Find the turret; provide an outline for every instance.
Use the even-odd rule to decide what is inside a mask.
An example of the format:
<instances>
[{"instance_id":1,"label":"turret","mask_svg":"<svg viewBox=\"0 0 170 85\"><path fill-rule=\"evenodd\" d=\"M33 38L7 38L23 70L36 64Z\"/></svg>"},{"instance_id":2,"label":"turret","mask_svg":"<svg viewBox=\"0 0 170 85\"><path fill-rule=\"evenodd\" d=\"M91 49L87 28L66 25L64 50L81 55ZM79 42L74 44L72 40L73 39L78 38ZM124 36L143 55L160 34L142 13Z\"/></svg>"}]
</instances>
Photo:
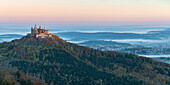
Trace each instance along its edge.
<instances>
[{"instance_id":1,"label":"turret","mask_svg":"<svg viewBox=\"0 0 170 85\"><path fill-rule=\"evenodd\" d=\"M49 28L47 31L47 34L49 34Z\"/></svg>"},{"instance_id":2,"label":"turret","mask_svg":"<svg viewBox=\"0 0 170 85\"><path fill-rule=\"evenodd\" d=\"M41 26L39 26L39 29L41 29Z\"/></svg>"},{"instance_id":3,"label":"turret","mask_svg":"<svg viewBox=\"0 0 170 85\"><path fill-rule=\"evenodd\" d=\"M33 34L33 27L31 27L31 34Z\"/></svg>"},{"instance_id":4,"label":"turret","mask_svg":"<svg viewBox=\"0 0 170 85\"><path fill-rule=\"evenodd\" d=\"M35 30L37 30L37 27L35 23L34 31Z\"/></svg>"}]
</instances>

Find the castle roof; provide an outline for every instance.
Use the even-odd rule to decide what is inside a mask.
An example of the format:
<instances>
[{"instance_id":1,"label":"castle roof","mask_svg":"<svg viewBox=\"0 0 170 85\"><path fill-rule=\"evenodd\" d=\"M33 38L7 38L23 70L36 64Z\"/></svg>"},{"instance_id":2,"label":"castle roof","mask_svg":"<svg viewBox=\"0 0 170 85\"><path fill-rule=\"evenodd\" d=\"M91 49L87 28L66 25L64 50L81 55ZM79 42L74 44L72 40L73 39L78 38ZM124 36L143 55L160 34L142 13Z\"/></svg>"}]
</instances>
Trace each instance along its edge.
<instances>
[{"instance_id":1,"label":"castle roof","mask_svg":"<svg viewBox=\"0 0 170 85\"><path fill-rule=\"evenodd\" d=\"M39 30L45 30L43 29L36 29Z\"/></svg>"}]
</instances>

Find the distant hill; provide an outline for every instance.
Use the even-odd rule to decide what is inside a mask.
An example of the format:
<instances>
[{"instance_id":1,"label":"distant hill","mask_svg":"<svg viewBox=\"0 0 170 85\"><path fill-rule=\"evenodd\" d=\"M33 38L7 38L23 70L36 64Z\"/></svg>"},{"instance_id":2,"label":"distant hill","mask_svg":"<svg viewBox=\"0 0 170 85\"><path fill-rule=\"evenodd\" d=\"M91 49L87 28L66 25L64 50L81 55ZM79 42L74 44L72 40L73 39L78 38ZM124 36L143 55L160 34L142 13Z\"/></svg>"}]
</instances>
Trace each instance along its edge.
<instances>
[{"instance_id":1,"label":"distant hill","mask_svg":"<svg viewBox=\"0 0 170 85\"><path fill-rule=\"evenodd\" d=\"M13 34L2 34L4 35L0 35L0 43L6 41L10 41L17 38L19 39L19 38L23 37L23 35Z\"/></svg>"},{"instance_id":2,"label":"distant hill","mask_svg":"<svg viewBox=\"0 0 170 85\"><path fill-rule=\"evenodd\" d=\"M127 46L133 46L131 44L125 43L121 43L110 41L106 41L99 40L95 41L88 41L81 43L78 44L84 44L89 45L93 44L98 45L114 45Z\"/></svg>"},{"instance_id":3,"label":"distant hill","mask_svg":"<svg viewBox=\"0 0 170 85\"><path fill-rule=\"evenodd\" d=\"M2 34L4 35L0 35L0 39L5 38L12 38L23 37L23 35L13 34Z\"/></svg>"},{"instance_id":4,"label":"distant hill","mask_svg":"<svg viewBox=\"0 0 170 85\"><path fill-rule=\"evenodd\" d=\"M90 33L74 32L63 32L59 33L54 33L65 38L71 38L71 40L99 40L106 39L104 40L111 39L109 40L116 39L144 39L155 40L159 40L162 35L154 34L148 34L150 33L146 34L142 34L128 33L121 33L105 32Z\"/></svg>"},{"instance_id":5,"label":"distant hill","mask_svg":"<svg viewBox=\"0 0 170 85\"><path fill-rule=\"evenodd\" d=\"M89 48L66 42L67 41L63 40L56 35L52 37L43 39L39 38L35 38L28 34L28 35L18 40L14 40L9 42L0 43L0 56L4 57L4 60L1 61L2 65L6 65L12 67L16 67L23 72L38 78L44 81L49 84L56 84L63 85L67 84L78 85L86 85L91 84L95 85L99 84L112 85L132 85L155 84L170 84L170 64L163 63L147 58L131 54L126 54L110 51L102 51Z\"/></svg>"},{"instance_id":6,"label":"distant hill","mask_svg":"<svg viewBox=\"0 0 170 85\"><path fill-rule=\"evenodd\" d=\"M92 48L100 50L111 51L119 51L126 48L129 48L136 47L132 45L127 43L120 43L112 41L97 40L95 41L88 41L81 43L77 43L80 45Z\"/></svg>"}]
</instances>

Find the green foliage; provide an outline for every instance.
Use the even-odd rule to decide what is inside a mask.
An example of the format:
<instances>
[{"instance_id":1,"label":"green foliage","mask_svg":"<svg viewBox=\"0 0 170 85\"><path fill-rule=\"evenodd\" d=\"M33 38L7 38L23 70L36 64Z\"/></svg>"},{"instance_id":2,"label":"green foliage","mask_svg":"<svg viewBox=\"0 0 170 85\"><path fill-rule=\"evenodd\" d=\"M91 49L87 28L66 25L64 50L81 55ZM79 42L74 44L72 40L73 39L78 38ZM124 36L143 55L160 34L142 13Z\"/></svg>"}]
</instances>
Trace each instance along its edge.
<instances>
[{"instance_id":1,"label":"green foliage","mask_svg":"<svg viewBox=\"0 0 170 85\"><path fill-rule=\"evenodd\" d=\"M17 84L18 85L36 85L38 81L39 84L37 85L47 85L45 83L40 81L37 79L33 78L29 76L24 75L23 73L18 71L18 70L10 68L11 69L7 68L0 68L0 85L13 85Z\"/></svg>"},{"instance_id":2,"label":"green foliage","mask_svg":"<svg viewBox=\"0 0 170 85\"><path fill-rule=\"evenodd\" d=\"M101 51L92 49L74 44L69 43L61 39L57 36L52 36L54 37L44 39L36 38L32 37L31 35L27 35L21 39L10 42L9 43L5 42L0 44L0 55L13 59L13 60L0 61L5 64L12 67L16 67L23 72L38 78L42 80L49 84L56 84L63 85L67 84L78 85L97 84L123 85L127 84L131 85L150 84L170 84L170 65L163 63L155 61L151 59L131 54L127 54L119 53L111 51ZM26 84L30 84L30 81L26 81L22 78L22 83Z\"/></svg>"}]
</instances>

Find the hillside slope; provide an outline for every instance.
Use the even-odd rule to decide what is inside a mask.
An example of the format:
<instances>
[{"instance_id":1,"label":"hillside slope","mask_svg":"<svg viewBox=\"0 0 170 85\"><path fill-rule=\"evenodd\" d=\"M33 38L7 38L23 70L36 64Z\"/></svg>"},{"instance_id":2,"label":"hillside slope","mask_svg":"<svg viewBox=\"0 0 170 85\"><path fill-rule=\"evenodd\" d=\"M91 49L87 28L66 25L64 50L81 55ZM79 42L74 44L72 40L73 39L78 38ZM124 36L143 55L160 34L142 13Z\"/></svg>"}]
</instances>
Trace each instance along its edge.
<instances>
[{"instance_id":1,"label":"hillside slope","mask_svg":"<svg viewBox=\"0 0 170 85\"><path fill-rule=\"evenodd\" d=\"M42 39L38 38L34 38L34 37L28 34L28 35L18 40L14 40L11 42L5 42L0 44L0 56L10 58L13 60L5 60L9 62L2 62L12 67L16 67L26 73L33 76L37 77L42 80L49 84L71 84L75 85L99 84L110 84L114 85L120 84L118 85L131 84L170 84L170 65L163 63L155 61L151 59L131 54L127 54L119 53L111 51L104 51L96 50L81 46L75 44L69 43L63 40L56 35L50 38Z\"/></svg>"},{"instance_id":2,"label":"hillside slope","mask_svg":"<svg viewBox=\"0 0 170 85\"><path fill-rule=\"evenodd\" d=\"M2 68L1 66L0 71L0 85L47 85L47 84L37 79L27 75L25 75L21 72L20 72L16 69Z\"/></svg>"}]
</instances>

